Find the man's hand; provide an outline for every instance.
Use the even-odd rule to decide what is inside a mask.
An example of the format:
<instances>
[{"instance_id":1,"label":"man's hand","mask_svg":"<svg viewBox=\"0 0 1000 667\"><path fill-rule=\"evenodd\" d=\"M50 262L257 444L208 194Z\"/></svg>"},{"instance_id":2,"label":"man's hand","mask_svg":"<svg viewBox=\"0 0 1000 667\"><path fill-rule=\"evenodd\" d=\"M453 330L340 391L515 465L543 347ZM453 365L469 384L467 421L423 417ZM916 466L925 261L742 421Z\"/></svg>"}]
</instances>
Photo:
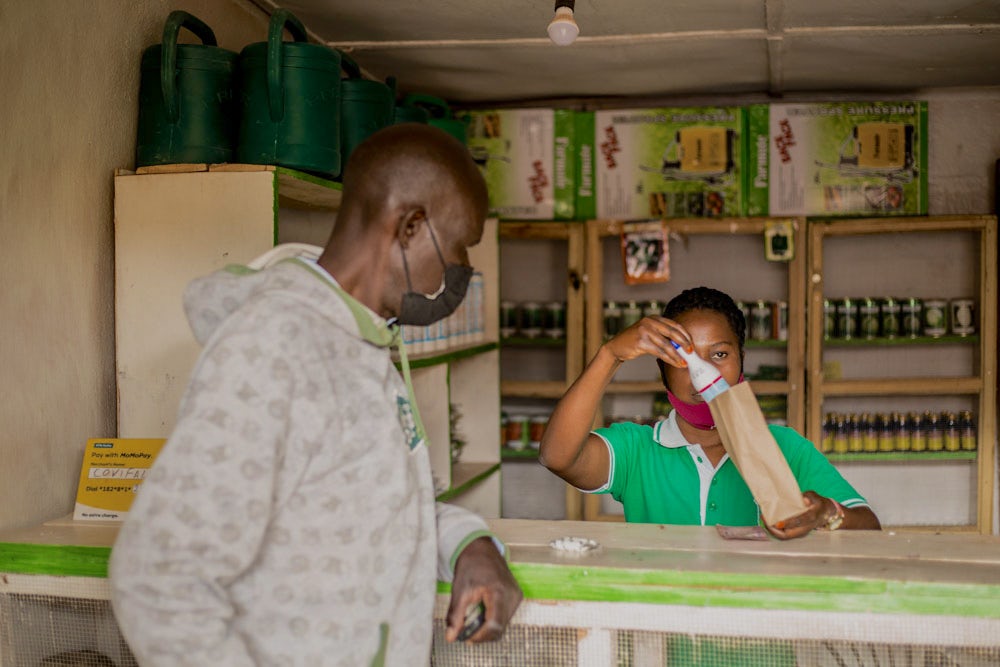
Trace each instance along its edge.
<instances>
[{"instance_id":1,"label":"man's hand","mask_svg":"<svg viewBox=\"0 0 1000 667\"><path fill-rule=\"evenodd\" d=\"M836 503L831 499L823 497L812 491L805 491L803 496L807 506L806 511L776 525L766 524L767 530L776 537L783 540L801 537L818 528L826 527L832 518L837 514L838 510Z\"/></svg>"},{"instance_id":2,"label":"man's hand","mask_svg":"<svg viewBox=\"0 0 1000 667\"><path fill-rule=\"evenodd\" d=\"M460 554L456 562L450 603L446 618L447 626L445 637L448 642L455 641L466 619L466 611L470 606L482 601L485 607L485 623L467 640L474 643L496 640L502 635L510 619L515 612L523 596L520 588L492 540L487 537L481 537L468 544Z\"/></svg>"}]
</instances>

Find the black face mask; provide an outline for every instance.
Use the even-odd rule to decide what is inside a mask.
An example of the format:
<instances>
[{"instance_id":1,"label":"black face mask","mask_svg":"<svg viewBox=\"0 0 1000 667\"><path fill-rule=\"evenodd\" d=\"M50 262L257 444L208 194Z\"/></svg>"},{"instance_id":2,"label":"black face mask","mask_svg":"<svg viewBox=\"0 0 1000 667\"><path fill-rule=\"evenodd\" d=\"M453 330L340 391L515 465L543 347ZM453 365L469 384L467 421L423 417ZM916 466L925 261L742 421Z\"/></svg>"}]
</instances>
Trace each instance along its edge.
<instances>
[{"instance_id":1,"label":"black face mask","mask_svg":"<svg viewBox=\"0 0 1000 667\"><path fill-rule=\"evenodd\" d=\"M405 250L401 249L408 290L403 296L399 314L396 321L400 324L425 326L443 319L453 313L464 298L473 271L472 267L456 264L446 264L433 231L428 222L428 228L440 261L445 268L441 286L435 294L427 295L416 292L413 289L406 259Z\"/></svg>"}]
</instances>

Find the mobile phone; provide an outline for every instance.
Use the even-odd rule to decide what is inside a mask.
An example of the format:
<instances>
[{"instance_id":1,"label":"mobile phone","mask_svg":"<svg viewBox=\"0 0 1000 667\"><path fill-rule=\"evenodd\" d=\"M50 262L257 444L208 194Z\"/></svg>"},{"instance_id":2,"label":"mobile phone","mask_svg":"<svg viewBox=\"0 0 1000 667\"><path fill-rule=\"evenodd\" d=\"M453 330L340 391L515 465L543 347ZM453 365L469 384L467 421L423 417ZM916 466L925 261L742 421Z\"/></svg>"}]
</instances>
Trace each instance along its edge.
<instances>
[{"instance_id":1,"label":"mobile phone","mask_svg":"<svg viewBox=\"0 0 1000 667\"><path fill-rule=\"evenodd\" d=\"M462 628L456 638L457 641L466 641L479 630L485 621L485 606L481 600L480 602L470 605L467 609L464 623Z\"/></svg>"}]
</instances>

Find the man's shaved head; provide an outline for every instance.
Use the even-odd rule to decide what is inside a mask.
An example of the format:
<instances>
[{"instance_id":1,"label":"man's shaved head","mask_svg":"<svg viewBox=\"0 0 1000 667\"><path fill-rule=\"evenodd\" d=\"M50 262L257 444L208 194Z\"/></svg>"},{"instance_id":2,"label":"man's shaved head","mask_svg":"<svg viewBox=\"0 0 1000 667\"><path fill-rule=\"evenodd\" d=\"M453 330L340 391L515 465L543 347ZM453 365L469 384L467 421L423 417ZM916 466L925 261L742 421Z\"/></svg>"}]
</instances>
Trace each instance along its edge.
<instances>
[{"instance_id":1,"label":"man's shaved head","mask_svg":"<svg viewBox=\"0 0 1000 667\"><path fill-rule=\"evenodd\" d=\"M442 284L446 264L469 265L467 250L481 240L488 206L486 182L465 146L446 132L428 125L406 123L382 129L363 141L350 156L344 173L342 201L333 230L319 262L354 297L385 318L398 315L404 292L431 294Z\"/></svg>"},{"instance_id":2,"label":"man's shaved head","mask_svg":"<svg viewBox=\"0 0 1000 667\"><path fill-rule=\"evenodd\" d=\"M445 194L465 198L484 218L487 210L487 189L482 175L465 146L444 131L428 125L409 123L390 126L377 132L360 144L350 156L343 177L344 198L340 210L346 212L358 208L364 219L377 218L385 205L428 205Z\"/></svg>"}]
</instances>

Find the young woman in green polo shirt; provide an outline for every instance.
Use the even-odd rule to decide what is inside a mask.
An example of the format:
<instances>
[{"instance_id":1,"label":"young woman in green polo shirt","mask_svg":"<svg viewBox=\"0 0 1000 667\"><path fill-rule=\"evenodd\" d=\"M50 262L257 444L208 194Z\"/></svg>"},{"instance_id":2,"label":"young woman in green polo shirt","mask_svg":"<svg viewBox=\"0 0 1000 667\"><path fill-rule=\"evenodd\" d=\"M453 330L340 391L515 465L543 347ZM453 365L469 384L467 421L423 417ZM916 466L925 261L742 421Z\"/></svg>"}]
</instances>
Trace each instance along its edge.
<instances>
[{"instance_id":1,"label":"young woman in green polo shirt","mask_svg":"<svg viewBox=\"0 0 1000 667\"><path fill-rule=\"evenodd\" d=\"M725 451L707 405L692 387L684 359L671 347L670 339L716 365L730 385L741 382L746 330L744 316L729 295L705 286L686 290L670 301L660 317L646 317L605 343L554 409L541 444L540 462L575 487L593 493L609 493L623 504L626 521L694 525L766 526L774 536L784 539L802 536L814 529L880 529L879 521L867 503L814 446L791 427L769 426L803 493L809 510L779 527L767 524L766 517L761 517L749 489ZM623 361L649 355L656 359L674 411L654 426L622 423L590 432L603 392Z\"/></svg>"}]
</instances>

